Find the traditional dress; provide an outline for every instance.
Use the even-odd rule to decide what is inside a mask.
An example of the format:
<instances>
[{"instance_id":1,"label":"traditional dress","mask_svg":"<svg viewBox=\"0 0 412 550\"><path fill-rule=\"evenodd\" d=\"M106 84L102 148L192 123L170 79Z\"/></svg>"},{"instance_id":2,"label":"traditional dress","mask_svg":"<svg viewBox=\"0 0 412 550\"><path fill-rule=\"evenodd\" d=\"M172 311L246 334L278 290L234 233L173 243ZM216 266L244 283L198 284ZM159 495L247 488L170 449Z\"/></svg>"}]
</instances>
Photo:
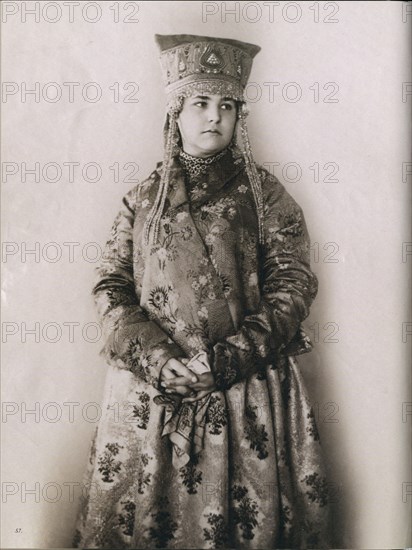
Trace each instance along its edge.
<instances>
[{"instance_id":1,"label":"traditional dress","mask_svg":"<svg viewBox=\"0 0 412 550\"><path fill-rule=\"evenodd\" d=\"M85 548L327 548L328 484L324 474L319 438L311 406L295 356L311 350L311 344L301 325L317 292L317 281L309 265L309 239L301 208L273 175L259 165L252 166L261 186L261 227L247 160L234 145L203 161L180 151L167 162L168 178L156 240L146 242L145 224L164 180L165 163L160 161L151 176L126 194L113 226L93 292L107 339L102 353L109 365L102 416L92 447L86 481L92 490L82 502L74 545ZM178 398L166 394L160 384L160 371L169 358L190 358L203 353L209 358L217 389L196 403L181 403ZM172 441L171 432L187 445L187 455Z\"/></svg>"},{"instance_id":2,"label":"traditional dress","mask_svg":"<svg viewBox=\"0 0 412 550\"><path fill-rule=\"evenodd\" d=\"M142 237L144 221L156 195L162 168L161 162L148 179L129 192L116 219L94 291L108 339L104 352L110 364L102 418L93 446L87 483L91 483L91 498L84 502L77 539L78 546L91 548L317 548L325 545L328 488L322 467L321 451L314 416L294 355L310 350L310 342L299 327L316 293L316 279L309 267L309 242L302 211L280 183L264 169L258 166L264 197L264 248L259 249L257 221L253 199L243 160L229 150L195 178L188 176L177 156L173 161L172 180L161 222L158 246L144 247ZM169 357L192 357L202 349L214 357L215 376L221 390L212 392L204 423L203 450L178 470L173 465L173 444L163 432L166 409L153 401L164 392L159 384L159 371ZM184 407L190 413L196 405L188 403Z\"/></svg>"}]
</instances>

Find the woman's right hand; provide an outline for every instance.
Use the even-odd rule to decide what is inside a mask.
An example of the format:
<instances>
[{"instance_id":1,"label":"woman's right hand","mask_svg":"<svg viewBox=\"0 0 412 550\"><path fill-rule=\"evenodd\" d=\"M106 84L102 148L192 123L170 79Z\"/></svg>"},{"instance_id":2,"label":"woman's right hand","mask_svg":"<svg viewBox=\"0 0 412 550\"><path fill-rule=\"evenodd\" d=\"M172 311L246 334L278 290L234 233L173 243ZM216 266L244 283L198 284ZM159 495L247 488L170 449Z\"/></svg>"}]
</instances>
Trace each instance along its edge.
<instances>
[{"instance_id":1,"label":"woman's right hand","mask_svg":"<svg viewBox=\"0 0 412 550\"><path fill-rule=\"evenodd\" d=\"M190 369L185 366L189 361L189 359L185 358L178 359L170 358L161 369L160 378L161 384L163 387L167 387L166 381L179 377L179 381L181 384L172 388L174 389L165 389L166 393L177 393L183 396L188 396L194 393L192 388L188 387L186 384L198 382L198 378Z\"/></svg>"}]
</instances>

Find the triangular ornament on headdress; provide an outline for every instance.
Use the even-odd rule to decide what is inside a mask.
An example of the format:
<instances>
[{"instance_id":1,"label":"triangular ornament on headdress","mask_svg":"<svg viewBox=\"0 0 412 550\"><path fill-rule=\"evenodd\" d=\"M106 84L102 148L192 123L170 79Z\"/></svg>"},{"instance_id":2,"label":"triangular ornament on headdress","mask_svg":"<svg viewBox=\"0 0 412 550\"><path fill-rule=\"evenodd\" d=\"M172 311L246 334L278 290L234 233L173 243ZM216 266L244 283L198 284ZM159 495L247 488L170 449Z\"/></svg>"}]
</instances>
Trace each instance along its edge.
<instances>
[{"instance_id":1,"label":"triangular ornament on headdress","mask_svg":"<svg viewBox=\"0 0 412 550\"><path fill-rule=\"evenodd\" d=\"M225 61L224 61L221 53L216 46L208 46L199 60L199 64L201 67L217 69L223 69L225 65Z\"/></svg>"},{"instance_id":2,"label":"triangular ornament on headdress","mask_svg":"<svg viewBox=\"0 0 412 550\"><path fill-rule=\"evenodd\" d=\"M215 53L213 53L207 58L207 62L211 64L219 64L219 60Z\"/></svg>"}]
</instances>

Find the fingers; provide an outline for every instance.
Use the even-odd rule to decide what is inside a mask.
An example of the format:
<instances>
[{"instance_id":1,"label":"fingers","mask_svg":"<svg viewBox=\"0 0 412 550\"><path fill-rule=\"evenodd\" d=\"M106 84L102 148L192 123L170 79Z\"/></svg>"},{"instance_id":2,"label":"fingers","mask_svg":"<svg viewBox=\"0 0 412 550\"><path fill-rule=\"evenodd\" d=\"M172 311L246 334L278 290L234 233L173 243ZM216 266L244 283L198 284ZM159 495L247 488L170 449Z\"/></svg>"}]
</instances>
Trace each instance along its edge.
<instances>
[{"instance_id":1,"label":"fingers","mask_svg":"<svg viewBox=\"0 0 412 550\"><path fill-rule=\"evenodd\" d=\"M179 362L175 365L173 365L173 370L177 373L175 374L179 375L189 381L194 383L198 381L198 379L196 375L188 368Z\"/></svg>"},{"instance_id":2,"label":"fingers","mask_svg":"<svg viewBox=\"0 0 412 550\"><path fill-rule=\"evenodd\" d=\"M189 387L193 390L197 392L198 391L202 391L208 389L210 389L203 383L199 382L199 383L190 384Z\"/></svg>"},{"instance_id":3,"label":"fingers","mask_svg":"<svg viewBox=\"0 0 412 550\"><path fill-rule=\"evenodd\" d=\"M191 378L188 379L187 377L183 376L175 376L174 378L165 380L161 383L166 387L173 387L185 385L186 386L192 385L193 383Z\"/></svg>"},{"instance_id":4,"label":"fingers","mask_svg":"<svg viewBox=\"0 0 412 550\"><path fill-rule=\"evenodd\" d=\"M172 379L163 380L162 385L165 387L174 387L180 385L185 385L196 391L202 390L206 390L213 391L215 388L215 383L214 376L210 373L205 373L198 376L199 381L194 383L189 381L184 377L176 377Z\"/></svg>"},{"instance_id":5,"label":"fingers","mask_svg":"<svg viewBox=\"0 0 412 550\"><path fill-rule=\"evenodd\" d=\"M191 388L197 391L202 390L206 390L213 391L215 388L215 382L213 374L209 372L197 376L199 380L197 383L192 383L188 384Z\"/></svg>"},{"instance_id":6,"label":"fingers","mask_svg":"<svg viewBox=\"0 0 412 550\"><path fill-rule=\"evenodd\" d=\"M195 374L182 363L189 363L189 358L183 358L179 359L171 358L165 364L162 368L160 374L161 381L171 379L176 377L176 374L186 377L185 383L192 382L197 382L197 378Z\"/></svg>"},{"instance_id":7,"label":"fingers","mask_svg":"<svg viewBox=\"0 0 412 550\"><path fill-rule=\"evenodd\" d=\"M186 379L186 382L197 382L198 380L197 376L188 368L180 361L175 359L170 359L163 368L163 369L167 368L169 372L173 372L175 377L177 375ZM180 380L180 384L182 383Z\"/></svg>"},{"instance_id":8,"label":"fingers","mask_svg":"<svg viewBox=\"0 0 412 550\"><path fill-rule=\"evenodd\" d=\"M166 364L162 367L161 372L161 380L165 379L169 379L174 378L174 374L173 373Z\"/></svg>"},{"instance_id":9,"label":"fingers","mask_svg":"<svg viewBox=\"0 0 412 550\"><path fill-rule=\"evenodd\" d=\"M178 386L171 389L167 389L166 388L165 393L169 394L174 393L178 393L179 395L186 396L186 397L192 394L192 390L186 386Z\"/></svg>"}]
</instances>

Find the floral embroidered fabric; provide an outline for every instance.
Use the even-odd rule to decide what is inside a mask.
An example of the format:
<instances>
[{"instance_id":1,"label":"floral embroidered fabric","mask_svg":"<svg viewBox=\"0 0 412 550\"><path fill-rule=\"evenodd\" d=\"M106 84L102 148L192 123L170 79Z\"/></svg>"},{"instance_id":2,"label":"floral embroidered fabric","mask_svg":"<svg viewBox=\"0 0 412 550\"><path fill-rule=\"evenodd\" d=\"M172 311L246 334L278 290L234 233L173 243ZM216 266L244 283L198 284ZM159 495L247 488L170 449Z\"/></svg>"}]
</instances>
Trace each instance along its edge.
<instances>
[{"instance_id":1,"label":"floral embroidered fabric","mask_svg":"<svg viewBox=\"0 0 412 550\"><path fill-rule=\"evenodd\" d=\"M93 291L106 340L102 355L109 366L102 416L91 451L85 482L98 488L97 494L83 500L75 538L76 547L98 548L327 548L328 488L314 413L295 357L313 347L301 327L317 291L317 281L309 265L310 244L302 210L275 177L258 165L264 197L264 244L259 244L257 218L252 191L243 160L230 152L211 164L202 176L202 194L189 194L184 170L177 156L174 161L157 245L144 246L143 224L155 199L162 169L161 162L148 179L130 191L124 198L105 251ZM203 420L203 449L180 468L173 468L173 446L167 437L161 437L165 410L155 402L166 396L160 384L161 369L170 357L193 357L204 350L218 386L211 394L206 415ZM115 402L123 407L114 415Z\"/></svg>"},{"instance_id":2,"label":"floral embroidered fabric","mask_svg":"<svg viewBox=\"0 0 412 550\"><path fill-rule=\"evenodd\" d=\"M186 177L185 180L187 185L187 189L191 201L198 199L205 195L207 192L207 182L204 177L209 167L227 154L229 154L229 150L226 149L212 156L205 158L201 158L190 155L182 150L179 154L179 160L183 168Z\"/></svg>"}]
</instances>

